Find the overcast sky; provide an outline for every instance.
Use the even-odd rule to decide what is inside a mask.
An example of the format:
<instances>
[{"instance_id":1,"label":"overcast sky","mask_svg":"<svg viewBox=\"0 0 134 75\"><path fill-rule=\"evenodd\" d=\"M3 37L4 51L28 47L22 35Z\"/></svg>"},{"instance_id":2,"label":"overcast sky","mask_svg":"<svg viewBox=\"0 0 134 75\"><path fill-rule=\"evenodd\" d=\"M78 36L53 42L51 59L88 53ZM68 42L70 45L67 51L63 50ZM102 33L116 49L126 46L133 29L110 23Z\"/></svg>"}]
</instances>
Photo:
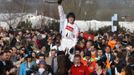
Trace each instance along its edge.
<instances>
[{"instance_id":1,"label":"overcast sky","mask_svg":"<svg viewBox=\"0 0 134 75\"><path fill-rule=\"evenodd\" d=\"M104 17L103 14L104 16L106 12L106 16L108 15L110 17L108 13L107 15L107 11L109 14L109 12L116 13L120 14L122 16L127 15L134 16L134 0L74 0L77 1L78 4L76 5L82 5L79 7L83 8L82 14L88 9L90 9L92 7L91 4L96 4L94 5L98 7L94 9L96 9L95 12L97 14L94 14L98 17L101 16L99 17ZM40 6L40 3L44 3L42 1L44 0L25 0L26 2L27 3L31 6L35 6L29 9L31 10L33 10L31 9L36 10L34 9L33 8L37 6L37 8L39 4ZM12 0L0 0L0 8L2 7L8 3L14 1ZM63 0L66 2L66 6L68 2L69 5L69 2L72 0ZM89 13L93 11L88 11L87 13L89 14ZM24 1L22 0L14 0L17 1ZM53 8L51 9L56 9L57 7ZM68 9L73 9L73 7L72 7ZM0 11L1 13L1 8ZM51 0L47 0L49 1ZM75 11L74 9L73 11Z\"/></svg>"},{"instance_id":2,"label":"overcast sky","mask_svg":"<svg viewBox=\"0 0 134 75\"><path fill-rule=\"evenodd\" d=\"M112 5L119 5L119 6L129 6L129 7L134 7L134 0L96 0L97 3L98 3L98 5L100 5L101 7L112 6ZM43 0L25 0L27 2L35 3L35 4L39 2L42 2ZM0 3L10 2L14 0L0 0ZM82 1L86 1L90 3L92 0L82 0ZM18 0L18 1L23 1L23 0ZM51 0L51 1L54 1L54 0ZM80 1L80 0L77 0L77 1ZM48 0L49 2L50 0ZM57 0L55 0L56 2ZM16 0L17 1L17 0ZM45 0L44 0L45 1Z\"/></svg>"}]
</instances>

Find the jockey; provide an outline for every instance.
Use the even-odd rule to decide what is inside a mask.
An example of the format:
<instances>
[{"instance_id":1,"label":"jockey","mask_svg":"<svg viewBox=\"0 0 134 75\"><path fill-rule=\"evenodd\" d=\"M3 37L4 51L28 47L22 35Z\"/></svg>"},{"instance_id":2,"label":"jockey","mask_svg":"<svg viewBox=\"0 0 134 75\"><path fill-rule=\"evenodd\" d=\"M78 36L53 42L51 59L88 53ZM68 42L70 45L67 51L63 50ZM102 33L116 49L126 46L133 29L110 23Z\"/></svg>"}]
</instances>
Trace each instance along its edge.
<instances>
[{"instance_id":1,"label":"jockey","mask_svg":"<svg viewBox=\"0 0 134 75\"><path fill-rule=\"evenodd\" d=\"M67 14L67 17L65 14L63 8L61 4L62 0L59 0L58 3L58 5L59 3L58 8L60 19L60 31L62 34L61 46L60 47L63 52L65 49L69 49L69 50L75 46L77 42L77 38L79 34L79 29L77 25L75 23L75 14L71 12Z\"/></svg>"}]
</instances>

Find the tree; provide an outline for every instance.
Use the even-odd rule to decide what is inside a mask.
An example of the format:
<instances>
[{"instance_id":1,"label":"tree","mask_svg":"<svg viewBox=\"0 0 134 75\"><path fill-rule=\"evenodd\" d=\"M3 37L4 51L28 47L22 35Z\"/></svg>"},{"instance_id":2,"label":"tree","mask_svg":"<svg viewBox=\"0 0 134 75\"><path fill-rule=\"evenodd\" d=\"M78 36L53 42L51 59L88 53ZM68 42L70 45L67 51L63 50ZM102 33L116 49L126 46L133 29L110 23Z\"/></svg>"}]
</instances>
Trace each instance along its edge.
<instances>
[{"instance_id":1,"label":"tree","mask_svg":"<svg viewBox=\"0 0 134 75\"><path fill-rule=\"evenodd\" d=\"M25 23L25 21L19 22L19 23L17 27L17 29L26 30L27 29L31 29L32 27L32 23L29 21L27 19Z\"/></svg>"},{"instance_id":2,"label":"tree","mask_svg":"<svg viewBox=\"0 0 134 75\"><path fill-rule=\"evenodd\" d=\"M22 21L23 17L25 14L26 10L28 10L29 4L28 6L25 2L25 0L9 0L11 1L7 2L5 6L4 5L5 13L7 14L3 15L2 19L3 17L4 21L5 22L10 26L8 27L13 27L13 28L17 26L20 21Z\"/></svg>"}]
</instances>

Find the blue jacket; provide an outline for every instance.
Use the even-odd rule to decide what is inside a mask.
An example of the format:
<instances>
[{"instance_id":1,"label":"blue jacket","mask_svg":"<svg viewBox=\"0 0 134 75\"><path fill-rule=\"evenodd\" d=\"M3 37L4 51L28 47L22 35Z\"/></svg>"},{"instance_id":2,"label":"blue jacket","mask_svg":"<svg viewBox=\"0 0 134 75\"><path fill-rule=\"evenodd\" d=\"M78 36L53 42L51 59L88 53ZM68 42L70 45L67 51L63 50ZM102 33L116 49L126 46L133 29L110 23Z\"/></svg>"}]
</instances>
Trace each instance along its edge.
<instances>
[{"instance_id":1,"label":"blue jacket","mask_svg":"<svg viewBox=\"0 0 134 75\"><path fill-rule=\"evenodd\" d=\"M26 75L26 72L27 62L23 62L20 66L20 68L19 75ZM30 66L31 69L32 67L32 66L36 64L33 60Z\"/></svg>"}]
</instances>

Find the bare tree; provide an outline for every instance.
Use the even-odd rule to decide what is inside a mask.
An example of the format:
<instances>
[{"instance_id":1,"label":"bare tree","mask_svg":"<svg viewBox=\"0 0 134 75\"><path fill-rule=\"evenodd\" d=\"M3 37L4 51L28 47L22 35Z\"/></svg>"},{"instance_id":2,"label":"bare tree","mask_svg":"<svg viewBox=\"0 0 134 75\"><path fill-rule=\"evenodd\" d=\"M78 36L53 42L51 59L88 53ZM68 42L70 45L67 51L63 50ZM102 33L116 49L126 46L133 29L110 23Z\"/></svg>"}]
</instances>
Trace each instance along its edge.
<instances>
[{"instance_id":1,"label":"bare tree","mask_svg":"<svg viewBox=\"0 0 134 75\"><path fill-rule=\"evenodd\" d=\"M25 4L25 0L12 0L8 2L7 2L4 8L5 8L5 15L4 15L1 17L5 20L3 21L7 23L8 26L9 24L9 27L14 27L12 28L16 27L19 22L22 21L24 14L25 16L25 11L26 11L28 7L29 6Z\"/></svg>"}]
</instances>

